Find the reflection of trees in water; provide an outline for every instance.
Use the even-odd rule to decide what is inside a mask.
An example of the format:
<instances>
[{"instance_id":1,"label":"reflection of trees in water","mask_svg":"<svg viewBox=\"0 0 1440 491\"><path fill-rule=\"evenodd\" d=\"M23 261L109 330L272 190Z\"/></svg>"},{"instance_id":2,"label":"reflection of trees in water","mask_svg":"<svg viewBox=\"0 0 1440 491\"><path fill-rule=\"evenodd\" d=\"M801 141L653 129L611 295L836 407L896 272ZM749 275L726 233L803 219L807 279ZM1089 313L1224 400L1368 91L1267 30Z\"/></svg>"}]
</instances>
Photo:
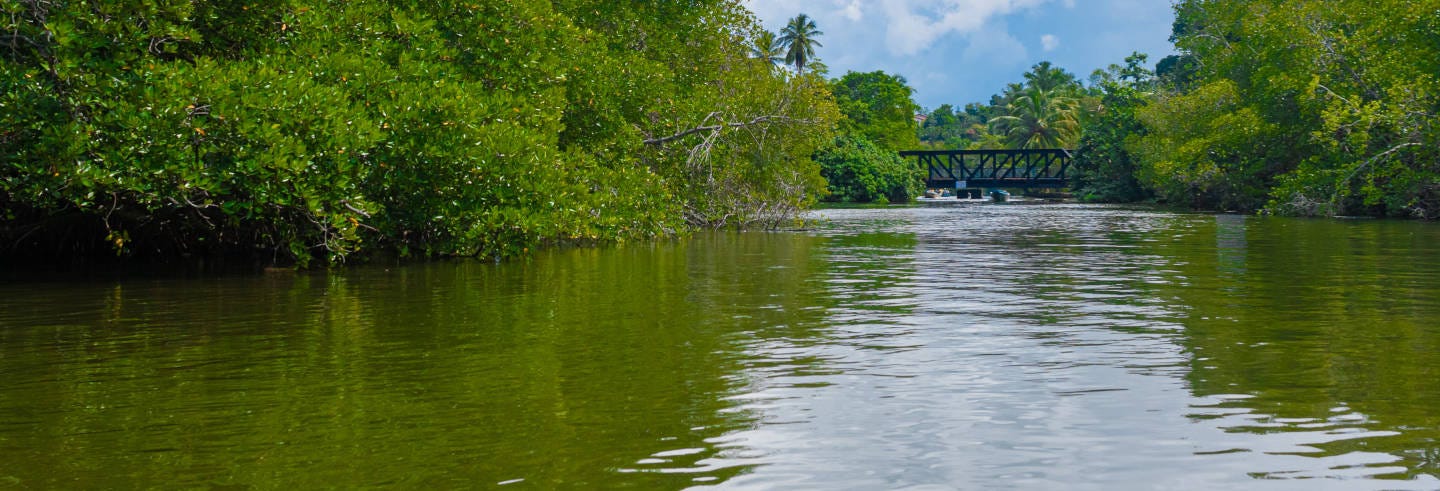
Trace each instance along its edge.
<instances>
[{"instance_id":1,"label":"reflection of trees in water","mask_svg":"<svg viewBox=\"0 0 1440 491\"><path fill-rule=\"evenodd\" d=\"M864 313L877 314L864 317L870 321L881 320L891 316L886 314L910 315L913 306L913 286L917 279L918 270L915 254L918 241L913 233L855 233L835 236L826 243L827 282L827 292L836 304L831 310L831 322L843 324L847 315Z\"/></svg>"},{"instance_id":2,"label":"reflection of trees in water","mask_svg":"<svg viewBox=\"0 0 1440 491\"><path fill-rule=\"evenodd\" d=\"M668 244L557 251L515 263L441 262L399 267L368 267L340 272L205 280L130 282L106 289L77 284L55 291L17 292L1 305L49 305L0 330L0 373L30 375L0 386L0 477L39 487L68 486L258 484L285 481L307 486L492 484L517 478L541 487L684 487L696 476L724 479L744 469L694 466L719 451L709 440L752 422L725 397L740 384L741 346L757 336L810 337L824 314L814 239L796 235L718 234Z\"/></svg>"},{"instance_id":3,"label":"reflection of trees in water","mask_svg":"<svg viewBox=\"0 0 1440 491\"><path fill-rule=\"evenodd\" d=\"M1402 457L1400 477L1440 473L1432 452L1440 433L1440 383L1432 372L1440 364L1439 295L1440 254L1435 254L1440 231L1424 224L1388 222L1351 222L1254 219L1220 216L1212 228L1198 225L1175 242L1159 244L1158 253L1175 258L1178 272L1169 293L1190 309L1182 341L1193 356L1189 382L1197 398L1241 394L1254 397L1227 400L1216 407L1249 410L1251 414L1225 418L1220 424L1230 430L1260 434L1313 432L1314 457L1328 457L1360 452L1378 452Z\"/></svg>"},{"instance_id":4,"label":"reflection of trees in water","mask_svg":"<svg viewBox=\"0 0 1440 491\"><path fill-rule=\"evenodd\" d=\"M986 321L1018 325L1028 337L1066 339L1103 325L1094 335L1103 336L1109 331L1137 334L1170 334L1173 330L1174 309L1162 302L1156 284L1163 283L1170 269L1167 259L1150 250L1157 237L1165 237L1177 224L1173 216L1137 212L1123 213L1101 209L1049 211L1037 206L1029 217L978 226L978 233L937 240L926 238L927 248L953 257L966 285L974 291L964 295L973 302L969 312L984 317Z\"/></svg>"},{"instance_id":5,"label":"reflection of trees in water","mask_svg":"<svg viewBox=\"0 0 1440 491\"><path fill-rule=\"evenodd\" d=\"M1216 243L1218 266L1218 271L1222 276L1243 277L1246 273L1246 250L1248 245L1246 239L1246 226L1248 217L1244 215L1217 215L1215 219L1216 225Z\"/></svg>"},{"instance_id":6,"label":"reflection of trees in water","mask_svg":"<svg viewBox=\"0 0 1440 491\"><path fill-rule=\"evenodd\" d=\"M743 344L742 373L744 385L733 390L737 409L752 415L755 424L731 432L718 441L725 451L706 462L718 466L745 466L764 469L739 478L731 483L739 487L773 487L775 476L826 472L827 466L840 465L840 460L826 458L827 452L865 452L842 435L853 426L827 417L838 402L881 406L879 401L854 400L848 397L873 390L869 383L885 379L906 368L893 367L879 378L873 367L883 359L921 371L927 369L890 358L914 347L913 333L916 302L916 240L914 234L890 231L888 226L875 226L880 232L826 229L823 238L806 238L817 243L803 257L814 265L799 289L777 289L762 283L745 286L772 300L802 292L804 296L771 305L756 313L756 325ZM881 426L887 422L863 417L849 423ZM790 480L788 486L814 487L814 483ZM863 414L868 408L854 407L854 414Z\"/></svg>"}]
</instances>

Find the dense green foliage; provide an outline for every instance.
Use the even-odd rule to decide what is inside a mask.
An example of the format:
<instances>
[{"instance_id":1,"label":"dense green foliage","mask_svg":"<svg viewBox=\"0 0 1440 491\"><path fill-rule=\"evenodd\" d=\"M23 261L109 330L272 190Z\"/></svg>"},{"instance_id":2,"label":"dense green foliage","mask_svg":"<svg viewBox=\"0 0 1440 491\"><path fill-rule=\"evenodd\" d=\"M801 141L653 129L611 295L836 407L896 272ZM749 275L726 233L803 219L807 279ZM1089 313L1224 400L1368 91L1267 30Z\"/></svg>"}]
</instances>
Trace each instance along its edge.
<instances>
[{"instance_id":1,"label":"dense green foliage","mask_svg":"<svg viewBox=\"0 0 1440 491\"><path fill-rule=\"evenodd\" d=\"M1107 71L1097 71L1091 78L1103 95L1098 108L1086 121L1082 129L1082 136L1071 170L1073 191L1083 200L1098 202L1135 202L1151 198L1151 191L1137 179L1138 162L1127 146L1133 146L1146 131L1135 112L1148 101L1155 84L1154 76L1144 65L1147 55L1136 53L1126 58L1126 66L1112 65Z\"/></svg>"},{"instance_id":2,"label":"dense green foliage","mask_svg":"<svg viewBox=\"0 0 1440 491\"><path fill-rule=\"evenodd\" d=\"M865 73L850 72L833 82L832 92L845 118L840 125L845 133L862 137L884 148L900 150L913 148L919 144L916 132L915 115L919 107L912 99L913 90L903 77L878 71Z\"/></svg>"},{"instance_id":3,"label":"dense green foliage","mask_svg":"<svg viewBox=\"0 0 1440 491\"><path fill-rule=\"evenodd\" d=\"M773 31L763 30L756 35L752 42L751 51L751 57L777 66L784 63L785 55L785 48L783 43Z\"/></svg>"},{"instance_id":4,"label":"dense green foliage","mask_svg":"<svg viewBox=\"0 0 1440 491\"><path fill-rule=\"evenodd\" d=\"M903 77L878 71L866 73L851 72L831 82L832 90L844 118L840 121L841 136L815 156L829 185L828 201L868 203L885 199L895 203L909 202L923 192L923 171L912 162L899 157L897 152L917 148L919 144L916 133L915 114L919 107L912 98L913 90Z\"/></svg>"},{"instance_id":5,"label":"dense green foliage","mask_svg":"<svg viewBox=\"0 0 1440 491\"><path fill-rule=\"evenodd\" d=\"M1070 146L1079 134L1079 123L1076 100L1057 90L1048 90L1038 87L1029 87L1019 93L1006 107L1005 114L992 119L991 126L993 132L1001 136L1008 148L1028 149L1063 148Z\"/></svg>"},{"instance_id":6,"label":"dense green foliage","mask_svg":"<svg viewBox=\"0 0 1440 491\"><path fill-rule=\"evenodd\" d=\"M781 74L747 56L756 23L736 0L616 3L597 0L438 2L405 5L378 1L285 0L276 2L119 0L106 2L23 0L6 4L0 27L0 192L0 249L15 254L39 252L139 255L246 253L278 261L339 260L361 250L393 250L404 254L506 257L545 243L627 239L673 234L692 226L781 223L824 192L818 166L809 159L839 115L822 79Z\"/></svg>"},{"instance_id":7,"label":"dense green foliage","mask_svg":"<svg viewBox=\"0 0 1440 491\"><path fill-rule=\"evenodd\" d=\"M948 103L930 112L921 127L918 138L927 145L936 148L981 149L1020 148L1073 148L1078 142L1085 113L1095 95L1085 89L1075 76L1047 62L1040 62L1024 74L1025 82L1010 84L1003 93L993 96L988 104L969 103L960 112Z\"/></svg>"},{"instance_id":8,"label":"dense green foliage","mask_svg":"<svg viewBox=\"0 0 1440 491\"><path fill-rule=\"evenodd\" d=\"M979 103L969 103L964 106L963 110L957 110L952 104L943 104L926 115L919 132L919 139L922 145L939 148L953 148L962 149L971 147L973 143L981 140L983 136L988 134L989 119L995 116L992 106Z\"/></svg>"},{"instance_id":9,"label":"dense green foliage","mask_svg":"<svg viewBox=\"0 0 1440 491\"><path fill-rule=\"evenodd\" d=\"M1277 0L1262 2L1194 0L1178 3L1174 40L1182 53L1163 59L1152 73L1139 53L1092 75L1088 87L1057 67L1042 62L987 104L971 103L962 112L947 104L929 113L918 134L925 145L941 148L1079 148L1072 173L1073 188L1083 200L1121 202L1155 199L1177 205L1206 209L1257 210L1301 215L1353 213L1440 217L1440 167L1436 167L1434 117L1440 109L1435 83L1440 67L1435 55L1440 46L1433 16L1402 13L1423 11L1420 2L1396 0L1377 4L1342 2L1332 4Z\"/></svg>"},{"instance_id":10,"label":"dense green foliage","mask_svg":"<svg viewBox=\"0 0 1440 491\"><path fill-rule=\"evenodd\" d=\"M1165 67L1172 85L1137 113L1148 133L1132 148L1142 163L1139 176L1166 201L1208 208L1255 210L1301 215L1364 214L1440 217L1440 131L1434 123L1440 112L1440 16L1431 0L1300 1L1294 0L1188 0L1178 3L1174 39L1183 55Z\"/></svg>"},{"instance_id":11,"label":"dense green foliage","mask_svg":"<svg viewBox=\"0 0 1440 491\"><path fill-rule=\"evenodd\" d=\"M912 162L902 158L893 150L881 147L863 138L846 136L838 138L815 156L822 168L822 174L829 184L830 194L826 200L839 202L866 203L887 200L892 203L903 203L911 201L923 192L923 171Z\"/></svg>"}]
</instances>

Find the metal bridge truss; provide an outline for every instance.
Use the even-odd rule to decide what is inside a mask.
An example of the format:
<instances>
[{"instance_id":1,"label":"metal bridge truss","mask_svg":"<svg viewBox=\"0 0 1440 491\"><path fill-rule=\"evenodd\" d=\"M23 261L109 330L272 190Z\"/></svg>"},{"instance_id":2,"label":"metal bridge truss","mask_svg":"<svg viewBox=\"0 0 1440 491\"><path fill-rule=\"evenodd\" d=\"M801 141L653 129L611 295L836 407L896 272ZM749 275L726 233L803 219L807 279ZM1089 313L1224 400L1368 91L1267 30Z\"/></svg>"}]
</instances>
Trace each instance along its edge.
<instances>
[{"instance_id":1,"label":"metal bridge truss","mask_svg":"<svg viewBox=\"0 0 1440 491\"><path fill-rule=\"evenodd\" d=\"M913 157L927 169L926 188L992 188L1059 189L1068 187L1067 171L1073 159L1071 150L1062 149L1031 149L1027 150L950 150L904 151L899 154L906 158Z\"/></svg>"}]
</instances>

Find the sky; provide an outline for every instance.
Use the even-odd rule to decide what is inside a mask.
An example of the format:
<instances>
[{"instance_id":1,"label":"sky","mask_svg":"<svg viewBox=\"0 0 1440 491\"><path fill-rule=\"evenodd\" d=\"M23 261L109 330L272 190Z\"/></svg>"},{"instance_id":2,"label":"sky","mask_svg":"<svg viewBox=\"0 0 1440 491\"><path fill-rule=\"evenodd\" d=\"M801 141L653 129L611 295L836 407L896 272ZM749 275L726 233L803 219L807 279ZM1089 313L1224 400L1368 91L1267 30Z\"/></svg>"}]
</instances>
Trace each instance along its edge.
<instances>
[{"instance_id":1,"label":"sky","mask_svg":"<svg viewBox=\"0 0 1440 491\"><path fill-rule=\"evenodd\" d=\"M742 0L770 31L778 31L793 17L801 12L812 16L821 32L817 57L829 67L832 79L851 71L869 72L879 70L903 76L916 91L915 99L923 108L932 109L946 103L959 107L970 102L986 102L1009 83L1023 81L1022 74L1039 61L1050 61L1086 81L1093 70L1121 63L1132 51L1147 53L1149 66L1175 51L1168 40L1174 17L1170 0Z\"/></svg>"}]
</instances>

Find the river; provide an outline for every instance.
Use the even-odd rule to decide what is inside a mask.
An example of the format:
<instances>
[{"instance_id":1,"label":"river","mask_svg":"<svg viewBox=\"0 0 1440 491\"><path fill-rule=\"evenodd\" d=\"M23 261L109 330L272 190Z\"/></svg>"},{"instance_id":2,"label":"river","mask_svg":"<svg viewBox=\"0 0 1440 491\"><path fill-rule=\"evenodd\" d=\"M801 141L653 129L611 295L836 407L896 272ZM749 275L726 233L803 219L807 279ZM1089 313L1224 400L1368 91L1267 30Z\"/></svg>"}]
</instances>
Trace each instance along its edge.
<instances>
[{"instance_id":1,"label":"river","mask_svg":"<svg viewBox=\"0 0 1440 491\"><path fill-rule=\"evenodd\" d=\"M821 210L821 223L809 232L701 234L674 242L549 251L506 264L460 261L350 267L330 271L229 276L155 274L122 278L13 278L0 284L0 489L330 488L675 489L704 485L727 489L1440 489L1440 225L1378 220L1310 220L1176 213L1105 206L1015 203Z\"/></svg>"}]
</instances>

